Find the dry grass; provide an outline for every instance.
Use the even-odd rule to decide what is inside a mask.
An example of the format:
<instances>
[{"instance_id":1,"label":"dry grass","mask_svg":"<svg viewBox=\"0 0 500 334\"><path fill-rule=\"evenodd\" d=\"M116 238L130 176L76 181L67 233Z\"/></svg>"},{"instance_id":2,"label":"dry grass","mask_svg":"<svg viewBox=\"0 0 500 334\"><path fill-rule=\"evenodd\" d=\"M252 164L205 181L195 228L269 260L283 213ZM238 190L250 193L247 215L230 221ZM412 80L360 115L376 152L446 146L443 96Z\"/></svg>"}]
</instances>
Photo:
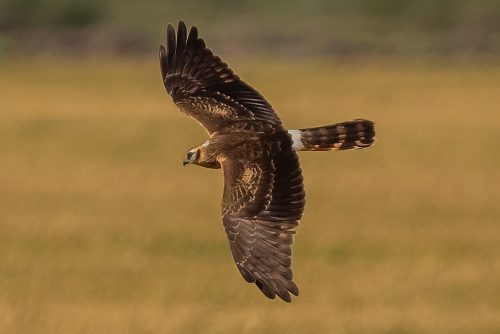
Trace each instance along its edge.
<instances>
[{"instance_id":1,"label":"dry grass","mask_svg":"<svg viewBox=\"0 0 500 334\"><path fill-rule=\"evenodd\" d=\"M157 61L153 60L90 61L23 60L0 63L0 333L391 333L498 333L500 329L500 134L500 65L465 62L334 62L254 63L232 60L241 75L264 93L290 127L313 126L360 117L376 120L379 140L374 149L351 152L301 154L309 204L294 246L294 271L302 295L291 304L266 300L256 288L243 282L232 261L220 221L221 173L196 167L182 168L183 152L205 140L202 128L177 112L162 88Z\"/></svg>"}]
</instances>

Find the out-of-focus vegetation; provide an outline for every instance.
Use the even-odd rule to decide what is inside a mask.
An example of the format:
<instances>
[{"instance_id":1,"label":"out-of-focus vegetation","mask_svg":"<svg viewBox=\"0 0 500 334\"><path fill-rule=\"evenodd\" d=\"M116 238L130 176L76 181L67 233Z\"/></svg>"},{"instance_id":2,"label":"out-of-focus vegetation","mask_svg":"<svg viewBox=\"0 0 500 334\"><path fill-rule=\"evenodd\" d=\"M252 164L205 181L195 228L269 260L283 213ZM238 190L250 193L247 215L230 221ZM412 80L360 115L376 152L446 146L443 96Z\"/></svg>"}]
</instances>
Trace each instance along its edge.
<instances>
[{"instance_id":1,"label":"out-of-focus vegetation","mask_svg":"<svg viewBox=\"0 0 500 334\"><path fill-rule=\"evenodd\" d=\"M220 216L222 171L181 165L186 150L207 140L203 128L177 110L162 88L157 60L29 60L0 62L0 276L0 333L220 333L407 333L500 333L500 155L500 124L498 120L500 69L499 63L379 61L276 61L244 62L232 56L225 58L243 78L259 89L281 115L286 126L293 128L320 125L362 116L376 121L378 141L370 150L331 152L304 152L300 154L307 195L306 212L295 239L293 269L302 294L290 304L266 299L255 286L245 283L232 260Z\"/></svg>"},{"instance_id":2,"label":"out-of-focus vegetation","mask_svg":"<svg viewBox=\"0 0 500 334\"><path fill-rule=\"evenodd\" d=\"M5 30L29 30L37 28L56 29L66 29L83 26L86 26L99 23L104 17L104 3L97 0L73 0L69 1L59 0L2 0L0 3L0 27Z\"/></svg>"},{"instance_id":3,"label":"out-of-focus vegetation","mask_svg":"<svg viewBox=\"0 0 500 334\"><path fill-rule=\"evenodd\" d=\"M28 50L35 52L79 51L92 53L141 52L149 53L155 50L167 23L183 19L189 24L200 26L202 34L210 39L210 45L229 52L274 54L278 53L297 56L326 55L356 55L491 54L500 53L500 0L326 0L310 1L306 0L274 1L183 0L167 1L154 0L143 2L128 0L119 1L115 0L0 0L0 26L2 30L0 39L13 50Z\"/></svg>"}]
</instances>

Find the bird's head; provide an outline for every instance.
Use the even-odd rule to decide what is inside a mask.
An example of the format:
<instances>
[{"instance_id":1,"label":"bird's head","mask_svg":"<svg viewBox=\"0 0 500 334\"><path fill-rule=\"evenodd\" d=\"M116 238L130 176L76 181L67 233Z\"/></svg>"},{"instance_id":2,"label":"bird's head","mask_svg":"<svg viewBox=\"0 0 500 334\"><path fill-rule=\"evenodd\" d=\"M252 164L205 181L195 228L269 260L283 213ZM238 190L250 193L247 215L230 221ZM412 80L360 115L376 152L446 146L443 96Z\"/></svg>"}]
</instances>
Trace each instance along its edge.
<instances>
[{"instance_id":1,"label":"bird's head","mask_svg":"<svg viewBox=\"0 0 500 334\"><path fill-rule=\"evenodd\" d=\"M188 164L197 164L197 160L198 161L200 156L200 152L199 148L192 148L194 149L190 149L186 154L184 158L183 164L184 166Z\"/></svg>"}]
</instances>

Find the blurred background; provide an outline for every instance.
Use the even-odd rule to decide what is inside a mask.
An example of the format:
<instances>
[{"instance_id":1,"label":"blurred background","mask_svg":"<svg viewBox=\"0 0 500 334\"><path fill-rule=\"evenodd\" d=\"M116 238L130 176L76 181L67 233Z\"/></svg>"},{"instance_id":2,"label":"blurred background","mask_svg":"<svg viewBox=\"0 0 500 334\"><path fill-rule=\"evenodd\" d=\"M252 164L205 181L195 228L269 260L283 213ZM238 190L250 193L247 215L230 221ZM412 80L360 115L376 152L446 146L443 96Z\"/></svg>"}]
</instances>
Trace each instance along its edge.
<instances>
[{"instance_id":1,"label":"blurred background","mask_svg":"<svg viewBox=\"0 0 500 334\"><path fill-rule=\"evenodd\" d=\"M0 0L0 333L366 333L500 333L500 121L500 0L378 0L204 1L24 0ZM252 285L245 284L232 260L220 218L221 171L180 166L186 150L207 140L203 129L177 111L161 84L157 54L159 44L165 41L166 24L180 21L196 26L209 47L270 101L289 128L316 126L357 118L375 120L378 141L370 150L300 154L307 195L306 212L295 238L293 268L302 295L289 304L268 300Z\"/></svg>"},{"instance_id":2,"label":"blurred background","mask_svg":"<svg viewBox=\"0 0 500 334\"><path fill-rule=\"evenodd\" d=\"M4 54L24 52L39 54L56 54L62 52L77 52L81 54L149 54L165 29L165 22L177 22L180 18L203 27L204 34L219 51L226 53L274 55L278 54L295 57L373 55L494 55L500 53L500 2L496 0L326 0L308 1L304 0L278 1L244 1L212 0L201 2L197 0L171 1L150 0L146 6L131 0L0 0L0 52Z\"/></svg>"}]
</instances>

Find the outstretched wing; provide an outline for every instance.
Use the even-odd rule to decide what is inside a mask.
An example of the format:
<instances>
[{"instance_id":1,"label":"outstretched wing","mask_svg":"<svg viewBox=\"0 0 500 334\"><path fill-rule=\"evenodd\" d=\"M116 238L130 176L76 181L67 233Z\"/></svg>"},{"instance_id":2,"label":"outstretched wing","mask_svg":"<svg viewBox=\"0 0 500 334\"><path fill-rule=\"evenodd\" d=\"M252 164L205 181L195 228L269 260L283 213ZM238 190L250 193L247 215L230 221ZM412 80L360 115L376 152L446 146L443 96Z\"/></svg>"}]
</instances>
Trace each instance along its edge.
<instances>
[{"instance_id":1,"label":"outstretched wing","mask_svg":"<svg viewBox=\"0 0 500 334\"><path fill-rule=\"evenodd\" d=\"M256 161L226 160L221 163L224 173L224 192L222 206L222 212L223 224L227 234L232 255L240 272L246 281L250 283L255 283L268 298L275 298L276 294L285 301L290 302L291 298L290 293L298 295L299 291L293 280L291 265L291 249L293 240L294 228L298 225L305 205L305 194L303 188L301 171L296 153L290 149L278 153L273 156L264 156Z\"/></svg>"},{"instance_id":2,"label":"outstretched wing","mask_svg":"<svg viewBox=\"0 0 500 334\"><path fill-rule=\"evenodd\" d=\"M242 120L252 120L281 125L281 121L268 102L255 90L243 81L223 62L206 47L204 41L198 37L197 27L192 27L188 37L185 24L181 21L178 26L177 38L173 27L169 23L167 31L167 49L162 45L160 49L160 62L163 81L166 89L180 110L197 120L210 134L223 128L229 124Z\"/></svg>"}]
</instances>

